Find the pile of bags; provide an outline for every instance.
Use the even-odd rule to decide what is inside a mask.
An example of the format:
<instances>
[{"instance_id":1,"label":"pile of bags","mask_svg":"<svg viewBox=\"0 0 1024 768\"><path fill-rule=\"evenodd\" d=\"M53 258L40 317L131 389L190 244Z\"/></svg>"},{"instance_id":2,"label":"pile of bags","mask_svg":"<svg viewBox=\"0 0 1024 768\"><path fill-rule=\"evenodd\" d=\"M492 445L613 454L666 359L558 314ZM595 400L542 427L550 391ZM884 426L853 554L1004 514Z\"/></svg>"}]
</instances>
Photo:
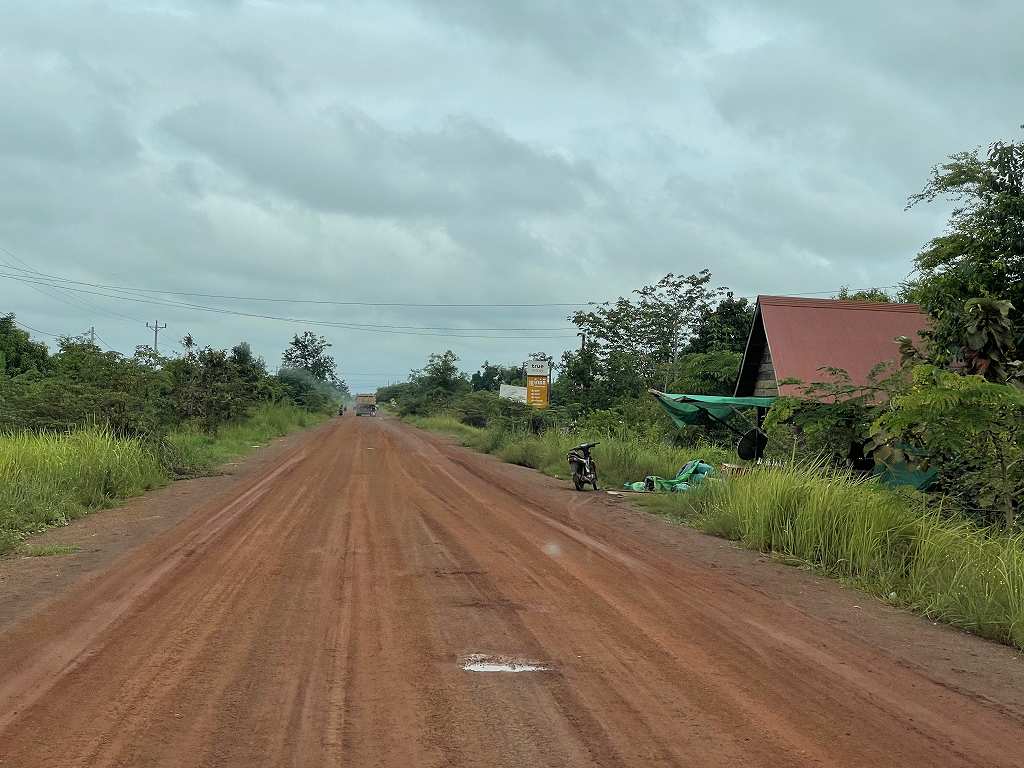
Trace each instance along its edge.
<instances>
[{"instance_id":1,"label":"pile of bags","mask_svg":"<svg viewBox=\"0 0 1024 768\"><path fill-rule=\"evenodd\" d=\"M624 489L640 492L683 492L701 484L707 476L715 475L715 468L699 459L693 459L681 468L674 478L668 479L657 476L647 476L643 481L624 484Z\"/></svg>"}]
</instances>

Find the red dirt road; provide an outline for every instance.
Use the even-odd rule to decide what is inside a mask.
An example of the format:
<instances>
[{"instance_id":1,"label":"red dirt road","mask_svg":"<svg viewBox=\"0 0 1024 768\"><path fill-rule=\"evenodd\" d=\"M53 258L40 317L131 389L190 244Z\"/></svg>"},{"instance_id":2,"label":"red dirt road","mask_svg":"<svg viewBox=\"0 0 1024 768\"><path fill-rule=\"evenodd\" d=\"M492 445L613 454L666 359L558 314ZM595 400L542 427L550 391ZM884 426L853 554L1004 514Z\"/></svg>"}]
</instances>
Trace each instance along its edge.
<instances>
[{"instance_id":1,"label":"red dirt road","mask_svg":"<svg viewBox=\"0 0 1024 768\"><path fill-rule=\"evenodd\" d=\"M0 766L246 766L859 766L1024 766L1024 714L1019 701L973 687L955 685L852 625L808 612L730 572L684 556L687 533L639 513L620 514L604 496L574 493L528 472L475 455L386 419L339 419L289 450L262 476L250 477L0 635ZM548 671L511 673L465 672L458 662L473 653L539 661ZM1012 653L996 648L986 665L1005 659L1008 680L1024 679ZM957 635L955 642L984 658L987 644ZM908 616L906 626L942 632ZM785 579L811 579L785 570Z\"/></svg>"}]
</instances>

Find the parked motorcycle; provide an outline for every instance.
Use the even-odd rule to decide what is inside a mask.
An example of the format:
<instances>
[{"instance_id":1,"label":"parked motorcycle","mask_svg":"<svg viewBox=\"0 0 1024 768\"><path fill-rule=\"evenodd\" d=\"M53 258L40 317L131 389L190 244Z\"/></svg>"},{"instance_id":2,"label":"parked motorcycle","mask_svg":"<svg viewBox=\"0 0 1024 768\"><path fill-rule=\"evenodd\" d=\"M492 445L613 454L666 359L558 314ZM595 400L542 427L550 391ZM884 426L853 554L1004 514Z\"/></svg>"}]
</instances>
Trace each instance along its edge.
<instances>
[{"instance_id":1,"label":"parked motorcycle","mask_svg":"<svg viewBox=\"0 0 1024 768\"><path fill-rule=\"evenodd\" d=\"M595 442L581 444L570 450L567 455L568 462L572 471L572 477L574 485L577 491L582 491L587 483L591 484L594 490L598 490L596 461L591 455L591 449L600 443Z\"/></svg>"}]
</instances>

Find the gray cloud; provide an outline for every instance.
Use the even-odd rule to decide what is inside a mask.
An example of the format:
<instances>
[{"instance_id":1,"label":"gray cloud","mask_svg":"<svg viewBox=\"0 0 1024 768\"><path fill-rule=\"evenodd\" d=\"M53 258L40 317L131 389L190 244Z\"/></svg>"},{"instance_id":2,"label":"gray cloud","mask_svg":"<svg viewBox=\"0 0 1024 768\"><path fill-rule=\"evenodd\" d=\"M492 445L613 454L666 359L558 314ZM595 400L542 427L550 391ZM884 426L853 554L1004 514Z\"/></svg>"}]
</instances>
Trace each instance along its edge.
<instances>
[{"instance_id":1,"label":"gray cloud","mask_svg":"<svg viewBox=\"0 0 1024 768\"><path fill-rule=\"evenodd\" d=\"M385 3L267 2L216 0L40 4L9 2L0 35L0 245L42 270L85 281L240 295L420 302L556 302L609 298L666 273L712 268L717 280L747 294L809 291L896 282L908 273L915 250L943 227L943 208L903 210L904 200L924 183L929 167L951 152L1019 135L1022 5L1014 0L855 5L789 0L767 6L749 0L631 3L620 0L501 3L397 1ZM167 320L169 341L191 330L202 342L224 346L246 337L272 362L298 325L34 288L0 279L0 304L40 329L74 333L95 324L105 340L125 350L146 341L145 318ZM539 348L556 354L576 338L507 341L330 330L338 357L363 389L418 365L430 350L452 345L471 368L483 359L515 360ZM351 308L206 300L211 305L330 321L449 327L560 327L567 310Z\"/></svg>"},{"instance_id":2,"label":"gray cloud","mask_svg":"<svg viewBox=\"0 0 1024 768\"><path fill-rule=\"evenodd\" d=\"M316 115L293 114L271 105L240 105L208 102L179 109L161 121L165 130L225 169L318 210L370 216L420 216L555 213L580 207L588 194L600 191L602 184L588 167L529 146L467 117L450 117L436 130L392 131L354 109L332 109Z\"/></svg>"}]
</instances>

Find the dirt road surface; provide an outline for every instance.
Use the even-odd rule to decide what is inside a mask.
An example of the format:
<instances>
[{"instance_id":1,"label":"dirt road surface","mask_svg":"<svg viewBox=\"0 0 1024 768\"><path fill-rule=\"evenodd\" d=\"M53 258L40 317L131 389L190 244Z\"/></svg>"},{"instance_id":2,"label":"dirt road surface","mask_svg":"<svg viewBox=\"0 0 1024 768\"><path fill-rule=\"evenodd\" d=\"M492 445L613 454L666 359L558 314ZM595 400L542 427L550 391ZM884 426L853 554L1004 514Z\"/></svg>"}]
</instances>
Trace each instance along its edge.
<instances>
[{"instance_id":1,"label":"dirt road surface","mask_svg":"<svg viewBox=\"0 0 1024 768\"><path fill-rule=\"evenodd\" d=\"M630 509L604 495L572 493L560 483L461 449L392 421L345 417L293 444L260 472L223 488L173 527L157 534L0 633L0 766L141 766L402 766L1024 766L1024 709L1018 696L1024 676L1013 652L871 603L870 598L774 564ZM537 664L538 671L491 672L462 669L480 656ZM957 658L936 658L935 642L962 655L975 671L956 684ZM769 588L751 569L790 587ZM710 551L724 552L717 568Z\"/></svg>"}]
</instances>

